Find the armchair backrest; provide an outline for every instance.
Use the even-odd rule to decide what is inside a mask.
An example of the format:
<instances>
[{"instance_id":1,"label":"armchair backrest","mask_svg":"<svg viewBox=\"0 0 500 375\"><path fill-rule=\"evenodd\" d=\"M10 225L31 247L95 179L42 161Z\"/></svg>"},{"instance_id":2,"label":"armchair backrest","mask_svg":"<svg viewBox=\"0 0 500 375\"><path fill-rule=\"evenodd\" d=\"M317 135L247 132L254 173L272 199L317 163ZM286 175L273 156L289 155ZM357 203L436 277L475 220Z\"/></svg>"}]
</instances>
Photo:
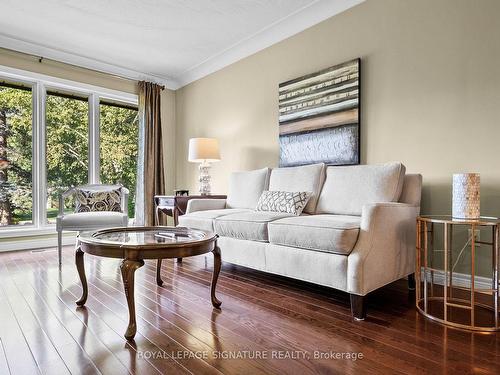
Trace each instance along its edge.
<instances>
[{"instance_id":1,"label":"armchair backrest","mask_svg":"<svg viewBox=\"0 0 500 375\"><path fill-rule=\"evenodd\" d=\"M74 189L82 189L95 192L99 192L120 189L121 191L121 212L127 212L128 208L128 204L129 190L121 184L87 184L85 185L78 186Z\"/></svg>"},{"instance_id":2,"label":"armchair backrest","mask_svg":"<svg viewBox=\"0 0 500 375\"><path fill-rule=\"evenodd\" d=\"M122 212L126 213L128 209L128 202L129 190L123 186L118 184L88 184L72 187L62 194L60 195L59 210L61 215L63 211L64 199L69 196L75 194L78 189L94 192L103 192L120 189L121 193L120 201L121 211Z\"/></svg>"}]
</instances>

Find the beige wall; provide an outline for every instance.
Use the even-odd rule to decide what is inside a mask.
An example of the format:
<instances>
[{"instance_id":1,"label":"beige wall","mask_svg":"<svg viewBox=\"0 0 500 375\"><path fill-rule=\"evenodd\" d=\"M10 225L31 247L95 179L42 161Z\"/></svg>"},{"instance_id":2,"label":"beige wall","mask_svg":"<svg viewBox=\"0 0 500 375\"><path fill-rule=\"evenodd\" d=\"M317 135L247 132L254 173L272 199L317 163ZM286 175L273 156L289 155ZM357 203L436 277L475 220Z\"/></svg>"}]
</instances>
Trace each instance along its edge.
<instances>
[{"instance_id":1,"label":"beige wall","mask_svg":"<svg viewBox=\"0 0 500 375\"><path fill-rule=\"evenodd\" d=\"M138 86L136 81L113 76L66 64L47 59L43 59L40 64L37 57L11 51L0 48L0 65L6 66L69 80L134 94L138 94ZM175 168L174 158L175 136L175 94L172 90L165 89L162 93L162 129L164 137L164 149L166 173L166 186L168 192L174 190Z\"/></svg>"},{"instance_id":2,"label":"beige wall","mask_svg":"<svg viewBox=\"0 0 500 375\"><path fill-rule=\"evenodd\" d=\"M361 147L362 163L377 163L395 160L404 162L408 171L422 173L424 177L423 213L449 213L451 209L451 175L456 172L472 171L481 173L482 214L500 216L500 158L496 152L500 147L500 21L500 1L492 0L369 0L364 3L260 52L193 83L177 91L177 187L197 191L196 166L186 162L188 138L200 136L217 137L221 144L222 161L213 166L213 192L226 193L229 172L277 165L279 156L278 142L277 89L281 82L358 57L362 58L362 100Z\"/></svg>"},{"instance_id":3,"label":"beige wall","mask_svg":"<svg viewBox=\"0 0 500 375\"><path fill-rule=\"evenodd\" d=\"M495 0L470 1L466 0L369 0L364 3L260 52L193 83L177 91L177 186L197 190L196 167L186 161L188 138L198 136L219 137L223 161L213 165L213 192L226 192L228 175L231 171L277 165L279 154L278 144L277 89L279 83L357 57L362 58L362 141L361 154L363 163L376 163L394 160L405 162L408 171L423 173L425 182L423 208L424 213L448 213L451 206L451 176L453 172L470 171L480 172L482 181L482 213L500 215L500 167L496 153L500 140L500 21L500 2Z\"/></svg>"}]
</instances>

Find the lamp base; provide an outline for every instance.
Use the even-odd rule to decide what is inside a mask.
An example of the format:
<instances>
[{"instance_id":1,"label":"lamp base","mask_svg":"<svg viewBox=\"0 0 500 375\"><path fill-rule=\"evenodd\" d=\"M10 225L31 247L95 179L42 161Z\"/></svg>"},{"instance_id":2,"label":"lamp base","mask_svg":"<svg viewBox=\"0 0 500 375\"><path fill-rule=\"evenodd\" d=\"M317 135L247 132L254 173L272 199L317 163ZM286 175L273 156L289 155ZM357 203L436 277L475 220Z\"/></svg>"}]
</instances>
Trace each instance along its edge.
<instances>
[{"instance_id":1,"label":"lamp base","mask_svg":"<svg viewBox=\"0 0 500 375\"><path fill-rule=\"evenodd\" d=\"M211 186L210 182L211 180L210 171L210 167L211 167L209 162L202 162L199 166L199 191L200 195L210 195L211 191Z\"/></svg>"}]
</instances>

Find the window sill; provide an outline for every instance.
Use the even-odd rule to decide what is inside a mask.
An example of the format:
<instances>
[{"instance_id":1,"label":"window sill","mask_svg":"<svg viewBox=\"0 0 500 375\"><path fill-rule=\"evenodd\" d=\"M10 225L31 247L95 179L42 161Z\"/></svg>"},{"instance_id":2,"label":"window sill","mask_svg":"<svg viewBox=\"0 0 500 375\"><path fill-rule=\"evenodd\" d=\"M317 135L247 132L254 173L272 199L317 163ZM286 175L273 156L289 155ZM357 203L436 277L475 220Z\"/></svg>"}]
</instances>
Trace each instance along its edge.
<instances>
[{"instance_id":1,"label":"window sill","mask_svg":"<svg viewBox=\"0 0 500 375\"><path fill-rule=\"evenodd\" d=\"M28 226L28 225L20 227L8 227L0 228L0 241L3 241L9 239L26 237L30 237L47 235L56 234L56 228L55 224L48 224L43 227L37 228L33 226ZM129 218L128 226L135 226L134 222L134 218ZM63 234L66 233L71 233L68 231L64 231Z\"/></svg>"},{"instance_id":2,"label":"window sill","mask_svg":"<svg viewBox=\"0 0 500 375\"><path fill-rule=\"evenodd\" d=\"M41 228L36 228L33 226L28 226L21 228L14 228L16 227L8 228L4 228L0 229L0 237L2 240L7 239L23 237L28 237L44 235L55 234L56 230L55 224L51 224L53 225L48 225Z\"/></svg>"},{"instance_id":3,"label":"window sill","mask_svg":"<svg viewBox=\"0 0 500 375\"><path fill-rule=\"evenodd\" d=\"M46 228L43 230L38 230L37 234L31 235L24 234L22 237L16 237L2 238L0 242L0 252L17 251L36 249L43 249L50 248L56 251L57 247L57 237L55 231L51 231L47 232ZM63 235L63 246L72 245L76 244L76 232L65 232Z\"/></svg>"}]
</instances>

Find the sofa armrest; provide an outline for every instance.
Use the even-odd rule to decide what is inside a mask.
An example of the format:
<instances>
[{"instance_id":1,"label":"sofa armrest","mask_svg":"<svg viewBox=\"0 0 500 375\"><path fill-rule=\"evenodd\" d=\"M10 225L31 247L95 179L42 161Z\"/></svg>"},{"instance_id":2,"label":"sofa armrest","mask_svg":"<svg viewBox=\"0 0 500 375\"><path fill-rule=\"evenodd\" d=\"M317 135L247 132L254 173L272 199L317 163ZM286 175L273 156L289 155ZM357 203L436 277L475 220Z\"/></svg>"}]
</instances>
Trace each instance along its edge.
<instances>
[{"instance_id":1,"label":"sofa armrest","mask_svg":"<svg viewBox=\"0 0 500 375\"><path fill-rule=\"evenodd\" d=\"M186 214L198 211L214 210L218 209L222 209L226 208L226 199L190 199L187 205Z\"/></svg>"},{"instance_id":2,"label":"sofa armrest","mask_svg":"<svg viewBox=\"0 0 500 375\"><path fill-rule=\"evenodd\" d=\"M419 210L418 206L402 203L376 203L363 206L360 231L356 245L348 257L347 288L349 293L363 295L401 278L415 271L416 221Z\"/></svg>"}]
</instances>

